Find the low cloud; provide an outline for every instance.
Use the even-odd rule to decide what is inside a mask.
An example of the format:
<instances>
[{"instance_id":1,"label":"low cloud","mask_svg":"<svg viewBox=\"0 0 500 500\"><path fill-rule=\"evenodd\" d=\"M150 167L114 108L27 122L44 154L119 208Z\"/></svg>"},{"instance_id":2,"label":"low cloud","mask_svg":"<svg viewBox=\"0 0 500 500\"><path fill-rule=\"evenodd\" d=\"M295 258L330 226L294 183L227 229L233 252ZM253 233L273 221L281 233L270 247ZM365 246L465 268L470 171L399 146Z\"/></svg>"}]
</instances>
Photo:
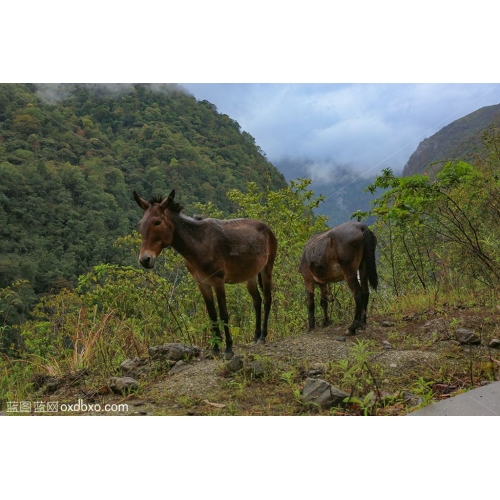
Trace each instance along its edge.
<instances>
[{"instance_id":1,"label":"low cloud","mask_svg":"<svg viewBox=\"0 0 500 500\"><path fill-rule=\"evenodd\" d=\"M327 163L350 166L367 175L388 167L399 173L420 142L453 121L481 107L500 103L500 85L490 84L264 84L187 84L188 90L199 100L206 99L215 104L220 112L227 114L241 125L242 129L251 134L273 164L290 157L305 157L317 161L317 167L311 166L311 174L321 178L328 176Z\"/></svg>"},{"instance_id":2,"label":"low cloud","mask_svg":"<svg viewBox=\"0 0 500 500\"><path fill-rule=\"evenodd\" d=\"M68 97L71 89L78 84L74 83L69 84L65 83L41 83L37 84L37 94L44 102L51 103L55 103ZM133 92L136 84L128 83L88 83L84 84L79 84L95 89L99 89L102 93L113 96L119 96ZM154 83L145 85L158 92L162 92L169 93L174 91L187 92L185 88L177 84Z\"/></svg>"}]
</instances>

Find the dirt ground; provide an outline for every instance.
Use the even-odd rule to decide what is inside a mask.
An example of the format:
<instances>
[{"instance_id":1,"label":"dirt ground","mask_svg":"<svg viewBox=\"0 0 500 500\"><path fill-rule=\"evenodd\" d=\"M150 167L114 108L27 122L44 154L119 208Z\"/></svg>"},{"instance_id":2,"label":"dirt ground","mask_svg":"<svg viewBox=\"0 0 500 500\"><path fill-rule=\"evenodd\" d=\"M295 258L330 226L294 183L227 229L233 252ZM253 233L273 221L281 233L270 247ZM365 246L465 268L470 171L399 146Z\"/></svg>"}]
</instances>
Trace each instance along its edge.
<instances>
[{"instance_id":1,"label":"dirt ground","mask_svg":"<svg viewBox=\"0 0 500 500\"><path fill-rule=\"evenodd\" d=\"M428 311L394 320L378 316L370 318L366 329L355 336L345 336L345 327L332 326L281 339L271 339L263 346L235 345L234 352L244 360L244 368L236 373L229 373L223 360L209 358L204 352L200 357L182 363L172 371L168 366L152 362L147 365L145 372L138 376L139 388L127 395L116 395L107 388L106 382L87 374L45 398L61 403L79 400L101 407L101 411L79 411L72 414L101 415L277 415L363 415L363 408L353 404L332 410L304 404L299 397L307 377L320 378L362 399L365 394L355 393L352 383L346 385L345 377L337 363L342 359L349 360L350 366L354 363L353 348L359 341L368 341L371 354L367 362L355 376L360 379L356 387L375 394L369 415L403 415L422 404L449 397L499 377L499 350L487 347L493 338L499 338L499 310L451 308L445 311ZM480 344L461 344L456 338L457 328L468 328L478 336ZM102 411L106 404L115 405L115 411Z\"/></svg>"}]
</instances>

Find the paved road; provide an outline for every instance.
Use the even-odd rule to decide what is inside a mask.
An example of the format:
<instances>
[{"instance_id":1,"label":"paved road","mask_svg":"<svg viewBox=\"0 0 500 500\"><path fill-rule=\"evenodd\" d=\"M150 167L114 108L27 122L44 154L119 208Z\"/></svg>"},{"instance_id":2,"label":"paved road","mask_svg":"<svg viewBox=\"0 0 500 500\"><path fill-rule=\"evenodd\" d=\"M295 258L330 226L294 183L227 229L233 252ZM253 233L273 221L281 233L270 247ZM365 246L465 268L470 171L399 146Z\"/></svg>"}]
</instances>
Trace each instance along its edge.
<instances>
[{"instance_id":1,"label":"paved road","mask_svg":"<svg viewBox=\"0 0 500 500\"><path fill-rule=\"evenodd\" d=\"M500 381L498 381L484 386L430 405L408 414L407 416L500 416Z\"/></svg>"}]
</instances>

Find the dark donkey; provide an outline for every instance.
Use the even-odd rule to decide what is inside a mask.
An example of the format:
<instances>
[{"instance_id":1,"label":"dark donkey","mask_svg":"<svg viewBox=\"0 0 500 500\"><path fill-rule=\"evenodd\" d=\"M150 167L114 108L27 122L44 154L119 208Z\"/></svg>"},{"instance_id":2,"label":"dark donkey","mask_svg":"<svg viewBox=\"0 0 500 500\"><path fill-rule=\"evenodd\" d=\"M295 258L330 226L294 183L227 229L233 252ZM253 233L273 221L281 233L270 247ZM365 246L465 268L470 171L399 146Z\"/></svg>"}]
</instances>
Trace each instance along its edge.
<instances>
[{"instance_id":1,"label":"dark donkey","mask_svg":"<svg viewBox=\"0 0 500 500\"><path fill-rule=\"evenodd\" d=\"M363 329L366 323L366 317L369 295L368 281L375 290L378 284L378 277L376 269L375 256L376 238L372 231L364 224L353 221L349 221L325 232L313 236L306 245L301 261L299 269L303 277L308 294L307 298L309 329L315 328L314 309L314 294L315 284L319 285L321 293L321 305L324 315L324 326L329 325L328 312L328 283L346 281L354 297L355 303L355 317L347 333L353 336L358 328ZM361 284L358 280L358 269Z\"/></svg>"},{"instance_id":2,"label":"dark donkey","mask_svg":"<svg viewBox=\"0 0 500 500\"><path fill-rule=\"evenodd\" d=\"M228 325L228 313L226 303L225 284L246 282L248 291L252 297L256 316L254 343L265 343L271 302L272 273L277 247L277 240L269 227L261 221L249 219L219 220L211 218L201 219L194 219L179 213L184 207L174 199L176 191L172 190L168 197L147 202L134 191L134 197L138 204L145 212L139 224L142 240L139 260L143 267L152 268L162 249L171 246L184 257L187 268L196 281L203 296L215 336L219 341L211 350L217 355L219 351L219 343L223 340L217 321L217 313L211 288L215 289L221 319L224 325L226 347L225 352L225 359L233 358L232 339ZM262 288L264 299L264 317L261 328L261 309L262 299L258 290L257 280Z\"/></svg>"}]
</instances>

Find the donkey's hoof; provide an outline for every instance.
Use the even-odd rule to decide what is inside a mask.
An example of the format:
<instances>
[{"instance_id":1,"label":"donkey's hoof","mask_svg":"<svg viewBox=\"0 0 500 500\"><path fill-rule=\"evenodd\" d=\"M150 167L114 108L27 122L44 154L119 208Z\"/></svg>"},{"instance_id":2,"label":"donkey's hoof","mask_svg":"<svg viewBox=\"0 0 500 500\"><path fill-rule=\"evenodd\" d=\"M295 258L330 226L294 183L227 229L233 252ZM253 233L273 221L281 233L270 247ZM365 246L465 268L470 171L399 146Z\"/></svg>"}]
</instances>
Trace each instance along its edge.
<instances>
[{"instance_id":1,"label":"donkey's hoof","mask_svg":"<svg viewBox=\"0 0 500 500\"><path fill-rule=\"evenodd\" d=\"M348 328L345 333L346 336L355 336L356 334L356 329L354 329Z\"/></svg>"},{"instance_id":2,"label":"donkey's hoof","mask_svg":"<svg viewBox=\"0 0 500 500\"><path fill-rule=\"evenodd\" d=\"M233 358L234 354L233 352L225 352L224 355L224 359L227 361L231 360Z\"/></svg>"},{"instance_id":3,"label":"donkey's hoof","mask_svg":"<svg viewBox=\"0 0 500 500\"><path fill-rule=\"evenodd\" d=\"M221 353L220 350L214 350L212 349L207 353L206 357L212 359L218 359L221 357Z\"/></svg>"},{"instance_id":4,"label":"donkey's hoof","mask_svg":"<svg viewBox=\"0 0 500 500\"><path fill-rule=\"evenodd\" d=\"M265 338L261 337L257 337L259 338L254 338L252 342L252 345L264 345L266 343Z\"/></svg>"}]
</instances>

